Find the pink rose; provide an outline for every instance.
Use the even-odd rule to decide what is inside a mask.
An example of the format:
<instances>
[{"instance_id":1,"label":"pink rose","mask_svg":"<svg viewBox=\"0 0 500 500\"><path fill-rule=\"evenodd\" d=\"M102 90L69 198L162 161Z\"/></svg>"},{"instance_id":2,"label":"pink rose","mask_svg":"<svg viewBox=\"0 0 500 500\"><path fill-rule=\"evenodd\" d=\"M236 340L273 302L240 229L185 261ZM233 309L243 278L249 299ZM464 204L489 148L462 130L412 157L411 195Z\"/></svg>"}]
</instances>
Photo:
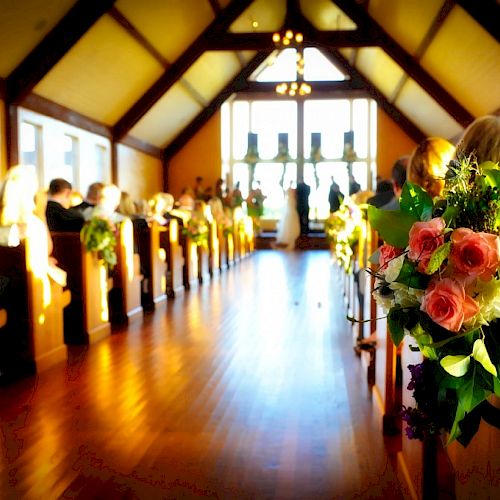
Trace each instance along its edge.
<instances>
[{"instance_id":1,"label":"pink rose","mask_svg":"<svg viewBox=\"0 0 500 500\"><path fill-rule=\"evenodd\" d=\"M379 261L380 271L385 270L390 261L391 261L402 254L402 250L399 249L387 244L383 244L379 249Z\"/></svg>"},{"instance_id":2,"label":"pink rose","mask_svg":"<svg viewBox=\"0 0 500 500\"><path fill-rule=\"evenodd\" d=\"M473 318L479 311L479 306L470 296L466 295L463 285L451 278L442 278L444 279L432 281L425 292L421 308L421 310L427 313L434 322L447 329L453 332L458 332L462 326L463 323Z\"/></svg>"},{"instance_id":3,"label":"pink rose","mask_svg":"<svg viewBox=\"0 0 500 500\"><path fill-rule=\"evenodd\" d=\"M476 233L469 229L465 228L458 228L451 234L452 247L450 259L453 264L456 271L471 279L478 277L485 281L490 281L500 265L499 246L499 240L496 235L480 232Z\"/></svg>"},{"instance_id":4,"label":"pink rose","mask_svg":"<svg viewBox=\"0 0 500 500\"><path fill-rule=\"evenodd\" d=\"M443 218L435 218L427 222L418 222L414 223L409 233L409 251L408 255L409 259L418 263L417 269L425 274L432 254L436 249L444 243L444 237L443 232L445 228L445 224Z\"/></svg>"}]
</instances>

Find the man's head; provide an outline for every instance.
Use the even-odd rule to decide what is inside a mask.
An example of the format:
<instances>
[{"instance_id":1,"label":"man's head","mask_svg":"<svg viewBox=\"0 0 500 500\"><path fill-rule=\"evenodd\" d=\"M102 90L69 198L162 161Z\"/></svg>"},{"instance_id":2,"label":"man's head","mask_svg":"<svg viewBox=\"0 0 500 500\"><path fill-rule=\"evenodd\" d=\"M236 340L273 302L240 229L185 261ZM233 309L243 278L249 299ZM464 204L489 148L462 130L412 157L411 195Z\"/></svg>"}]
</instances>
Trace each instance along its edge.
<instances>
[{"instance_id":1,"label":"man's head","mask_svg":"<svg viewBox=\"0 0 500 500\"><path fill-rule=\"evenodd\" d=\"M48 193L50 200L55 201L59 203L65 208L69 208L71 205L71 201L72 185L66 180L61 178L57 178L50 181Z\"/></svg>"},{"instance_id":2,"label":"man's head","mask_svg":"<svg viewBox=\"0 0 500 500\"><path fill-rule=\"evenodd\" d=\"M99 203L101 196L102 190L104 186L104 184L100 182L96 182L89 185L87 193L86 200L89 203L93 205L97 205Z\"/></svg>"},{"instance_id":3,"label":"man's head","mask_svg":"<svg viewBox=\"0 0 500 500\"><path fill-rule=\"evenodd\" d=\"M392 179L393 188L395 197L400 198L403 186L406 181L408 161L409 157L407 156L403 156L398 159L393 166L391 175Z\"/></svg>"}]
</instances>

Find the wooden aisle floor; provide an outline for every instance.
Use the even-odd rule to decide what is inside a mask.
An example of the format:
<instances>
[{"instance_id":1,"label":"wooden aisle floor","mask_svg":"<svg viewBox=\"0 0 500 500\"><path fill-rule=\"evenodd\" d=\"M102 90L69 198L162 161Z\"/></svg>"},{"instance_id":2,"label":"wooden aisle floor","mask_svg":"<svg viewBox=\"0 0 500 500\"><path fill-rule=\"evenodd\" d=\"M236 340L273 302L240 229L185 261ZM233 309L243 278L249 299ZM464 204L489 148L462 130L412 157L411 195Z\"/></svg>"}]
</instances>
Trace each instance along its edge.
<instances>
[{"instance_id":1,"label":"wooden aisle floor","mask_svg":"<svg viewBox=\"0 0 500 500\"><path fill-rule=\"evenodd\" d=\"M380 432L380 417L374 408L348 333L340 277L325 251L296 252L261 251L208 283L157 308L155 313L133 323L128 329L92 346L72 348L70 362L0 390L1 447L0 468L0 498L165 499L189 498L294 499L400 498L398 484Z\"/></svg>"}]
</instances>

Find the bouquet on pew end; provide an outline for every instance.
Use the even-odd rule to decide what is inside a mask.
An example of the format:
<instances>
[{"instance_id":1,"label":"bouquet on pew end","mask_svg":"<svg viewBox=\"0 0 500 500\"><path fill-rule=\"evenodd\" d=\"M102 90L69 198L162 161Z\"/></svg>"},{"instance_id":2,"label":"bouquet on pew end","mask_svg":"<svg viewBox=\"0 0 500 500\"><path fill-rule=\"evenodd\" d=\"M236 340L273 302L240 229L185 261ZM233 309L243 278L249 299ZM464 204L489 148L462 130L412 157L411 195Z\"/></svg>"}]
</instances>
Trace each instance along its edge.
<instances>
[{"instance_id":1,"label":"bouquet on pew end","mask_svg":"<svg viewBox=\"0 0 500 500\"><path fill-rule=\"evenodd\" d=\"M345 199L339 209L331 214L325 221L324 227L326 238L330 245L335 257L342 267L347 271L351 271L351 260L353 253L353 247L359 241L363 228L363 219L361 210L358 206Z\"/></svg>"},{"instance_id":2,"label":"bouquet on pew end","mask_svg":"<svg viewBox=\"0 0 500 500\"><path fill-rule=\"evenodd\" d=\"M206 220L198 217L193 217L188 220L187 224L182 230L183 234L189 238L198 246L208 247L208 241L209 229Z\"/></svg>"},{"instance_id":3,"label":"bouquet on pew end","mask_svg":"<svg viewBox=\"0 0 500 500\"><path fill-rule=\"evenodd\" d=\"M399 345L405 336L410 336L410 349L422 351L424 363L409 366L412 377L408 389L413 391L416 407L403 409L402 417L407 424L407 437L422 439L429 434L449 433L448 443L456 439L465 447L477 431L482 418L495 425L497 417L487 399L492 394L500 395L500 237L500 170L498 165L491 162L479 164L469 158L449 165L443 199L434 200L418 186L408 183L403 188L399 211L385 211L370 207L367 215L372 226L386 242L373 257L379 263L373 295L386 311L390 334L395 345Z\"/></svg>"},{"instance_id":4,"label":"bouquet on pew end","mask_svg":"<svg viewBox=\"0 0 500 500\"><path fill-rule=\"evenodd\" d=\"M109 270L113 269L117 262L117 257L115 249L117 243L116 236L116 227L113 222L108 219L101 217L93 217L85 223L81 231L80 236L81 240L87 251L93 251L97 252L98 258L104 261Z\"/></svg>"}]
</instances>

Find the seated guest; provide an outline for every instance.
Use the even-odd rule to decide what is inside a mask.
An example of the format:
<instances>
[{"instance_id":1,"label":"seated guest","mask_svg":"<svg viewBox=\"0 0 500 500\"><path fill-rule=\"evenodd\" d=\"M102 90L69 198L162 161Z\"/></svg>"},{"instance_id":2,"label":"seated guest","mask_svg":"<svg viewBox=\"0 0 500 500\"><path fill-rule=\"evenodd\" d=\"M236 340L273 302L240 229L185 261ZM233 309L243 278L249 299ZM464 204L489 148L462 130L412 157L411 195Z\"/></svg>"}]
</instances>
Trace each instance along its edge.
<instances>
[{"instance_id":1,"label":"seated guest","mask_svg":"<svg viewBox=\"0 0 500 500\"><path fill-rule=\"evenodd\" d=\"M178 199L179 209L184 210L193 210L194 206L194 198L193 191L188 187L184 187L182 191L179 200Z\"/></svg>"},{"instance_id":2,"label":"seated guest","mask_svg":"<svg viewBox=\"0 0 500 500\"><path fill-rule=\"evenodd\" d=\"M406 174L408 162L408 156L403 156L396 161L392 169L392 175L391 173L394 197L386 204L381 207L382 209L387 210L399 210L399 199L401 195L403 187L406 181Z\"/></svg>"},{"instance_id":3,"label":"seated guest","mask_svg":"<svg viewBox=\"0 0 500 500\"><path fill-rule=\"evenodd\" d=\"M375 195L367 199L367 203L378 208L388 203L394 197L393 186L391 182L387 180L382 180L378 182Z\"/></svg>"},{"instance_id":4,"label":"seated guest","mask_svg":"<svg viewBox=\"0 0 500 500\"><path fill-rule=\"evenodd\" d=\"M119 206L121 198L121 191L115 184L104 185L101 191L100 199L94 207L87 207L83 212L83 216L85 220L89 220L94 217L104 218L115 224L122 222L125 218L124 216L116 211Z\"/></svg>"},{"instance_id":5,"label":"seated guest","mask_svg":"<svg viewBox=\"0 0 500 500\"><path fill-rule=\"evenodd\" d=\"M60 231L64 232L73 231L80 231L84 222L82 215L79 211L73 208L69 208L71 201L72 185L64 179L58 178L52 180L49 186L47 207L46 208L46 217L48 226L51 231Z\"/></svg>"},{"instance_id":6,"label":"seated guest","mask_svg":"<svg viewBox=\"0 0 500 500\"><path fill-rule=\"evenodd\" d=\"M456 155L458 159L466 158L473 155L478 164L487 161L491 161L496 163L500 163L500 116L487 115L474 120L467 128L464 132L457 146Z\"/></svg>"},{"instance_id":7,"label":"seated guest","mask_svg":"<svg viewBox=\"0 0 500 500\"><path fill-rule=\"evenodd\" d=\"M80 203L73 208L77 209L82 212L89 207L94 207L99 201L104 184L100 182L96 182L89 185L87 192L86 198Z\"/></svg>"},{"instance_id":8,"label":"seated guest","mask_svg":"<svg viewBox=\"0 0 500 500\"><path fill-rule=\"evenodd\" d=\"M410 182L423 188L427 193L433 197L440 196L444 188L445 176L448 168L447 167L455 152L455 147L445 139L438 137L425 138L414 150L408 162L407 177Z\"/></svg>"}]
</instances>

